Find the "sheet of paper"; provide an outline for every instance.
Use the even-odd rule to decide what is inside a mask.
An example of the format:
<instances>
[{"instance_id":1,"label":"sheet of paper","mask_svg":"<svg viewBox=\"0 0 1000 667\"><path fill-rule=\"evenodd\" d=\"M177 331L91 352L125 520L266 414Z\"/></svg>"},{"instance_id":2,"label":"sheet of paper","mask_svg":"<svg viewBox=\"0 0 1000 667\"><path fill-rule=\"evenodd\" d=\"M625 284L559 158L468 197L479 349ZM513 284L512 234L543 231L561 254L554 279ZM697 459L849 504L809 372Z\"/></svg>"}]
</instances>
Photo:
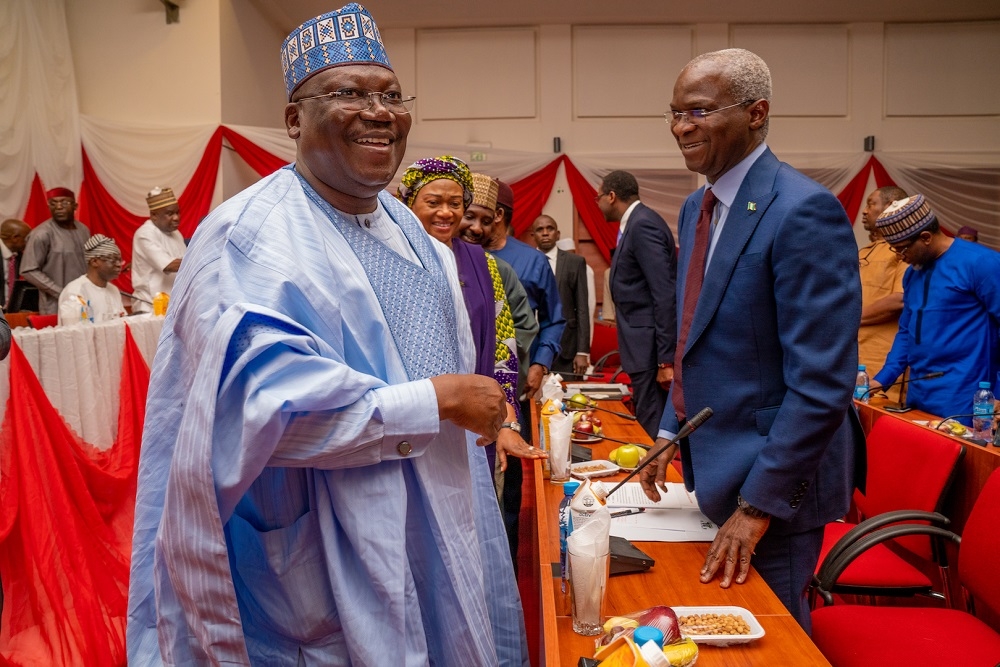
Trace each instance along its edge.
<instances>
[{"instance_id":1,"label":"sheet of paper","mask_svg":"<svg viewBox=\"0 0 1000 667\"><path fill-rule=\"evenodd\" d=\"M611 523L611 535L634 541L661 541L666 542L713 541L719 528L699 511L695 495L686 491L682 483L667 483L668 491L664 494L661 490L661 500L655 504L646 497L638 483L629 483L624 485L608 499L608 507L645 507L644 513L612 518Z\"/></svg>"},{"instance_id":2,"label":"sheet of paper","mask_svg":"<svg viewBox=\"0 0 1000 667\"><path fill-rule=\"evenodd\" d=\"M667 491L660 490L661 500L656 502L651 501L642 490L638 481L624 484L607 499L608 508L623 507L636 507L672 509L698 509L697 501L694 494L687 491L683 483L666 483Z\"/></svg>"}]
</instances>

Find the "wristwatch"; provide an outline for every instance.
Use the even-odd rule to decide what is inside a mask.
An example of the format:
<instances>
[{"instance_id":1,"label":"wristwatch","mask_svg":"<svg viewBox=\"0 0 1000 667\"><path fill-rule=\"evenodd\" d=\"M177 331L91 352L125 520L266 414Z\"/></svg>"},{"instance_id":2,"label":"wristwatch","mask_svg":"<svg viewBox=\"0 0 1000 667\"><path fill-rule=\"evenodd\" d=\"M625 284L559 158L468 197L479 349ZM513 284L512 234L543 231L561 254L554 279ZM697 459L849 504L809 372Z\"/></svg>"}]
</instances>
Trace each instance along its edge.
<instances>
[{"instance_id":1,"label":"wristwatch","mask_svg":"<svg viewBox=\"0 0 1000 667\"><path fill-rule=\"evenodd\" d=\"M659 363L658 366L659 369L671 368L674 365L671 363Z\"/></svg>"},{"instance_id":2,"label":"wristwatch","mask_svg":"<svg viewBox=\"0 0 1000 667\"><path fill-rule=\"evenodd\" d=\"M758 519L766 518L770 518L770 514L754 507L744 500L742 496L738 495L737 501L739 510L748 516Z\"/></svg>"},{"instance_id":3,"label":"wristwatch","mask_svg":"<svg viewBox=\"0 0 1000 667\"><path fill-rule=\"evenodd\" d=\"M507 428L511 430L516 433L521 434L521 425L517 422L504 422L501 426L501 428Z\"/></svg>"}]
</instances>

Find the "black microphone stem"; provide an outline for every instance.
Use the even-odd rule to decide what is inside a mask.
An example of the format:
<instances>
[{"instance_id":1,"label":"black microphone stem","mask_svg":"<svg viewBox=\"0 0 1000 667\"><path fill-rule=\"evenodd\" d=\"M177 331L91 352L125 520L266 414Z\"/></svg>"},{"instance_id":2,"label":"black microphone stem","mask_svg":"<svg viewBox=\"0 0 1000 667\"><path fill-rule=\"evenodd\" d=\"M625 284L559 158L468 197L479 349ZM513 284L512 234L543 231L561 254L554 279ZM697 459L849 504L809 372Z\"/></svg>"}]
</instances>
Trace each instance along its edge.
<instances>
[{"instance_id":1,"label":"black microphone stem","mask_svg":"<svg viewBox=\"0 0 1000 667\"><path fill-rule=\"evenodd\" d=\"M675 444L680 440L688 436L712 416L713 412L711 408L706 407L685 423L678 432L671 440L655 451L648 451L644 461L639 465L614 487L607 493L605 497L609 497L623 485L636 475L658 457L671 446Z\"/></svg>"}]
</instances>

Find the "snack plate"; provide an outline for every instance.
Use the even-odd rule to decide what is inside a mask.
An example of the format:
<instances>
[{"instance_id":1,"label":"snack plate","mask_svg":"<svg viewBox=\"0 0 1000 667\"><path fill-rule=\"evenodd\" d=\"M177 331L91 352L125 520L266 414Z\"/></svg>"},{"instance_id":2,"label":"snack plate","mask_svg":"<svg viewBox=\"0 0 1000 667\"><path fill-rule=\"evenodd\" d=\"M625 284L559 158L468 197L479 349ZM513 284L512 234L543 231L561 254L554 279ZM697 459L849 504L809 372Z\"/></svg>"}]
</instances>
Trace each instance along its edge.
<instances>
[{"instance_id":1,"label":"snack plate","mask_svg":"<svg viewBox=\"0 0 1000 667\"><path fill-rule=\"evenodd\" d=\"M574 434L571 439L573 443L586 444L593 444L602 441L603 437L599 435L590 435L590 436L579 434Z\"/></svg>"},{"instance_id":2,"label":"snack plate","mask_svg":"<svg viewBox=\"0 0 1000 667\"><path fill-rule=\"evenodd\" d=\"M931 426L931 421L927 420L913 420L912 423L937 430L947 435L951 435L957 437L961 437L969 439L973 438L973 432L966 426L967 430L961 434L954 433L949 430L942 430L934 426Z\"/></svg>"},{"instance_id":3,"label":"snack plate","mask_svg":"<svg viewBox=\"0 0 1000 667\"><path fill-rule=\"evenodd\" d=\"M744 608L736 606L677 606L672 607L678 618L685 616L697 614L730 614L741 617L750 628L750 633L746 635L687 635L698 644L704 644L716 646L723 646L747 643L760 638L764 636L765 632L763 628L751 612Z\"/></svg>"},{"instance_id":4,"label":"snack plate","mask_svg":"<svg viewBox=\"0 0 1000 667\"><path fill-rule=\"evenodd\" d=\"M598 459L598 460L575 463L570 465L570 472L572 476L585 479L590 478L612 475L619 471L619 467L610 461Z\"/></svg>"}]
</instances>

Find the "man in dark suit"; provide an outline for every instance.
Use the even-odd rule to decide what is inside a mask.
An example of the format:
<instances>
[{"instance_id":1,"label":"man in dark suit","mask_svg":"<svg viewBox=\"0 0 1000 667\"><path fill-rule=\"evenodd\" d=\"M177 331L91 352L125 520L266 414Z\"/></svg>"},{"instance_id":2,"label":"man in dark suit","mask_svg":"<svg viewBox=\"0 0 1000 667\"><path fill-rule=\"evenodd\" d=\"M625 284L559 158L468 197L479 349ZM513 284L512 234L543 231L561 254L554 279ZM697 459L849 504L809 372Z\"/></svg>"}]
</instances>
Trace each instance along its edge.
<instances>
[{"instance_id":1,"label":"man in dark suit","mask_svg":"<svg viewBox=\"0 0 1000 667\"><path fill-rule=\"evenodd\" d=\"M851 399L857 364L857 337L862 308L856 242L843 208L830 192L777 159L765 145L771 92L770 73L763 60L747 50L729 49L696 57L679 73L671 103L671 128L688 168L707 177L708 185L687 197L679 221L678 309L679 329L674 381L659 436L671 437L685 418L710 405L715 415L681 444L685 484L696 491L701 510L721 528L706 557L700 579L705 584L721 573L721 586L745 582L750 562L807 631L810 614L804 593L817 563L825 524L846 514L854 485L856 458L862 458ZM672 446L641 479L647 494L653 499L674 451Z\"/></svg>"},{"instance_id":2,"label":"man in dark suit","mask_svg":"<svg viewBox=\"0 0 1000 667\"><path fill-rule=\"evenodd\" d=\"M630 377L637 420L651 437L655 437L672 379L677 328L676 311L676 249L672 232L660 215L640 202L637 180L630 172L613 171L604 177L597 196L597 202L606 220L619 223L619 238L610 269L610 289L616 312L619 350L622 367Z\"/></svg>"},{"instance_id":3,"label":"man in dark suit","mask_svg":"<svg viewBox=\"0 0 1000 667\"><path fill-rule=\"evenodd\" d=\"M10 306L9 302L12 295L14 283L19 275L21 259L31 228L24 222L16 219L9 219L0 224L0 307L6 310Z\"/></svg>"},{"instance_id":4,"label":"man in dark suit","mask_svg":"<svg viewBox=\"0 0 1000 667\"><path fill-rule=\"evenodd\" d=\"M534 222L532 232L537 247L546 255L549 265L554 271L562 305L563 316L566 323L561 340L560 353L553 362L552 370L556 372L584 374L589 366L590 330L589 296L585 258L561 249L556 245L560 238L560 232L553 218L542 214Z\"/></svg>"}]
</instances>

